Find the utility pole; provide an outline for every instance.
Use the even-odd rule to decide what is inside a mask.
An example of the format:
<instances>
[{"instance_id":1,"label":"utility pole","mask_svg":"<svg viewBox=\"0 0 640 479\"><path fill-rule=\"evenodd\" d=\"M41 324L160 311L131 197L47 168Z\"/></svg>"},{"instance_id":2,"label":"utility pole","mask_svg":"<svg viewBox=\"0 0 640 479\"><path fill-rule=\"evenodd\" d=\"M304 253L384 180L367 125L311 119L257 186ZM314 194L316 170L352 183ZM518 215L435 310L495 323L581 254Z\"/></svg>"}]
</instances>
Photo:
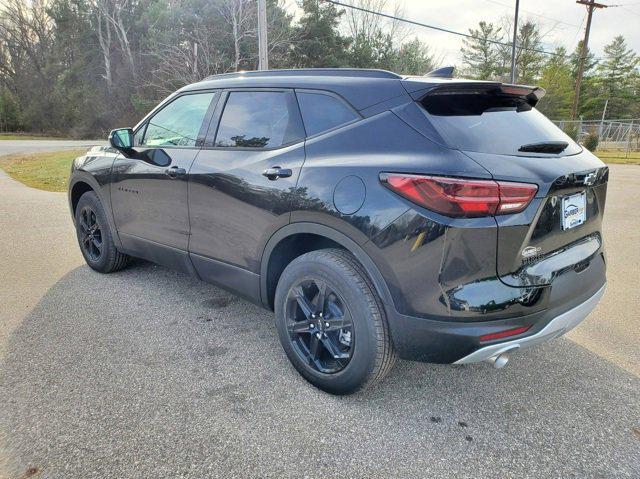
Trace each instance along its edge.
<instances>
[{"instance_id":1,"label":"utility pole","mask_svg":"<svg viewBox=\"0 0 640 479\"><path fill-rule=\"evenodd\" d=\"M609 99L607 98L605 102L605 103L601 119L599 132L599 136L602 137L603 133L604 123L606 115L608 104Z\"/></svg>"},{"instance_id":2,"label":"utility pole","mask_svg":"<svg viewBox=\"0 0 640 479\"><path fill-rule=\"evenodd\" d=\"M510 83L513 84L515 83L516 75L516 46L518 27L519 4L519 0L516 0L515 8L514 25L512 48L511 62Z\"/></svg>"},{"instance_id":3,"label":"utility pole","mask_svg":"<svg viewBox=\"0 0 640 479\"><path fill-rule=\"evenodd\" d=\"M257 0L258 12L258 47L259 53L258 70L268 70L267 30L266 1L267 0Z\"/></svg>"},{"instance_id":4,"label":"utility pole","mask_svg":"<svg viewBox=\"0 0 640 479\"><path fill-rule=\"evenodd\" d=\"M198 43L193 42L193 53L194 57L193 64L194 75L194 79L196 79L198 74Z\"/></svg>"},{"instance_id":5,"label":"utility pole","mask_svg":"<svg viewBox=\"0 0 640 479\"><path fill-rule=\"evenodd\" d=\"M578 69L575 86L574 99L572 109L572 119L575 120L577 116L577 111L579 102L581 85L588 48L588 44L592 19L593 12L595 8L606 8L608 5L597 3L593 0L576 0L576 3L587 6L588 12L586 28L581 50Z\"/></svg>"}]
</instances>

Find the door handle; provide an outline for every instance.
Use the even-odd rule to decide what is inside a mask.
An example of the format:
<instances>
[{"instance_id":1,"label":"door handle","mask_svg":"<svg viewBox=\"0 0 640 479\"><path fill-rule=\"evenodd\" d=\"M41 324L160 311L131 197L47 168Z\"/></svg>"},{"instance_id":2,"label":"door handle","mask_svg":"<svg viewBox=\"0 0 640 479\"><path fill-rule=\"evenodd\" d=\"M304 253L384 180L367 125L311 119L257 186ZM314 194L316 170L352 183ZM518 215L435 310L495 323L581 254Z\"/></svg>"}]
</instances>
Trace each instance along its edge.
<instances>
[{"instance_id":1,"label":"door handle","mask_svg":"<svg viewBox=\"0 0 640 479\"><path fill-rule=\"evenodd\" d=\"M184 168L176 167L178 166L175 166L168 168L165 170L165 174L172 178L177 178L178 176L182 176L186 175L186 171Z\"/></svg>"},{"instance_id":2,"label":"door handle","mask_svg":"<svg viewBox=\"0 0 640 479\"><path fill-rule=\"evenodd\" d=\"M287 168L283 168L279 166L274 166L263 171L262 175L266 177L270 180L276 180L280 178L283 178L292 176L292 170Z\"/></svg>"}]
</instances>

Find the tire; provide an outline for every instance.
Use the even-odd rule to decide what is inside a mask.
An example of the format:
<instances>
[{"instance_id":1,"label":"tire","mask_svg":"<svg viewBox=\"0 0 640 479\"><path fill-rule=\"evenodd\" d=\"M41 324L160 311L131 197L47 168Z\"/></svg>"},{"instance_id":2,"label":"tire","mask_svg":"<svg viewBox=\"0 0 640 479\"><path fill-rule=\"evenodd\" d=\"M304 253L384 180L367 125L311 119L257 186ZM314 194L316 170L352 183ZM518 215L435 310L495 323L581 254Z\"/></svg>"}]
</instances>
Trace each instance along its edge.
<instances>
[{"instance_id":1,"label":"tire","mask_svg":"<svg viewBox=\"0 0 640 479\"><path fill-rule=\"evenodd\" d=\"M281 344L291 363L304 378L318 388L332 394L342 395L353 393L368 387L380 380L391 370L396 358L383 305L375 289L360 263L348 251L337 249L324 249L307 253L296 258L286 268L279 279L275 296L275 322Z\"/></svg>"},{"instance_id":2,"label":"tire","mask_svg":"<svg viewBox=\"0 0 640 479\"><path fill-rule=\"evenodd\" d=\"M101 273L110 273L124 268L127 264L130 257L118 251L113 241L112 234L102 205L95 192L90 191L83 194L78 202L75 213L75 221L77 237L80 249L88 266Z\"/></svg>"}]
</instances>

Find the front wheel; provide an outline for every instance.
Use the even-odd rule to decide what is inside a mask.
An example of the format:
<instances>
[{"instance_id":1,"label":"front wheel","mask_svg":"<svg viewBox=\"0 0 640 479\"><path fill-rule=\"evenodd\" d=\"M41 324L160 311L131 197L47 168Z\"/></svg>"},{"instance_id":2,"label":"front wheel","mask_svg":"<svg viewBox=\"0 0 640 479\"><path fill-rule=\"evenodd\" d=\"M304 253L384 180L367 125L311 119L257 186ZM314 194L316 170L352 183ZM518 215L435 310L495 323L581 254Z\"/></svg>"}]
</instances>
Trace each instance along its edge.
<instances>
[{"instance_id":1,"label":"front wheel","mask_svg":"<svg viewBox=\"0 0 640 479\"><path fill-rule=\"evenodd\" d=\"M129 257L118 251L113 241L111 232L104 209L95 192L90 191L83 194L78 202L75 213L75 220L78 242L86 263L93 269L102 273L110 273L121 269L126 266Z\"/></svg>"},{"instance_id":2,"label":"front wheel","mask_svg":"<svg viewBox=\"0 0 640 479\"><path fill-rule=\"evenodd\" d=\"M384 377L395 361L395 354L382 302L363 268L351 254L346 251L337 249L325 249L304 254L292 261L283 272L278 283L275 299L275 311L276 325L281 343L290 361L303 377L318 388L333 394L349 394L369 386Z\"/></svg>"}]
</instances>

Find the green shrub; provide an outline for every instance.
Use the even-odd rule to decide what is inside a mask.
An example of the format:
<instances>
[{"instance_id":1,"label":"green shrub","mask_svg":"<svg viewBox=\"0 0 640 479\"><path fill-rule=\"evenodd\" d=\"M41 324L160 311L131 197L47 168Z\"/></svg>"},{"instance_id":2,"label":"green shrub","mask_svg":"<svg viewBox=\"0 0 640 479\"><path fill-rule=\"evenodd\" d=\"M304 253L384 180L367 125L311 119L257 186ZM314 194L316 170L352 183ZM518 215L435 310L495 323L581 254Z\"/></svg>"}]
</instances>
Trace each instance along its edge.
<instances>
[{"instance_id":1,"label":"green shrub","mask_svg":"<svg viewBox=\"0 0 640 479\"><path fill-rule=\"evenodd\" d=\"M599 137L597 133L595 132L590 132L585 138L582 145L590 151L593 152L597 149L599 141Z\"/></svg>"},{"instance_id":2,"label":"green shrub","mask_svg":"<svg viewBox=\"0 0 640 479\"><path fill-rule=\"evenodd\" d=\"M578 139L578 128L576 124L567 124L569 125L565 125L564 130L565 133L576 142Z\"/></svg>"}]
</instances>

